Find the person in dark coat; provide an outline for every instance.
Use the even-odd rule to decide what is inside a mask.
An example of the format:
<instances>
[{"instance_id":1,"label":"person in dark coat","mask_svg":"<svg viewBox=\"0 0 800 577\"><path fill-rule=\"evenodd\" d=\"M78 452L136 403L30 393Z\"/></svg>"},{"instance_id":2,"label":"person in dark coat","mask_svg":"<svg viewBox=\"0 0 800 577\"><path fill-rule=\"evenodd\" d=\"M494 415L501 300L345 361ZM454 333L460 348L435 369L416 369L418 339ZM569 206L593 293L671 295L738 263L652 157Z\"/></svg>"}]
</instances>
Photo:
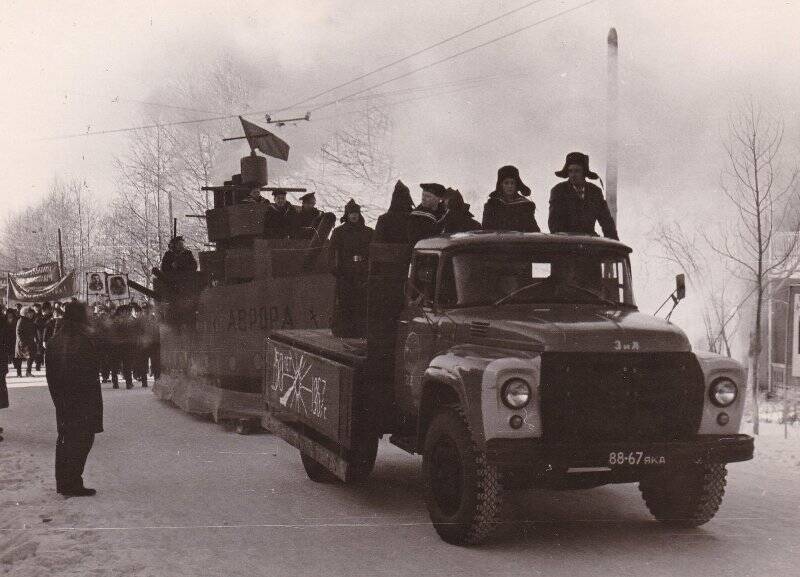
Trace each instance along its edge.
<instances>
[{"instance_id":1,"label":"person in dark coat","mask_svg":"<svg viewBox=\"0 0 800 577\"><path fill-rule=\"evenodd\" d=\"M424 183L420 184L422 191L422 197L421 202L409 215L407 231L407 241L412 247L420 240L438 235L440 231L439 221L443 214L442 201L446 193L446 189L443 185L436 183Z\"/></svg>"},{"instance_id":2,"label":"person in dark coat","mask_svg":"<svg viewBox=\"0 0 800 577\"><path fill-rule=\"evenodd\" d=\"M13 309L7 309L2 317L0 317L0 409L9 408L9 402L6 378L8 371L8 365L12 357L15 346L16 324L16 316ZM3 428L0 426L0 441L2 441Z\"/></svg>"},{"instance_id":3,"label":"person in dark coat","mask_svg":"<svg viewBox=\"0 0 800 577\"><path fill-rule=\"evenodd\" d=\"M183 273L193 273L197 271L197 263L192 252L185 247L183 236L176 236L170 240L167 251L162 258L161 269L161 273L166 276Z\"/></svg>"},{"instance_id":4,"label":"person in dark coat","mask_svg":"<svg viewBox=\"0 0 800 577\"><path fill-rule=\"evenodd\" d=\"M618 235L615 223L601 189L592 183L586 182L587 177L592 180L598 179L598 175L589 169L589 157L579 152L572 152L567 155L564 168L554 174L559 177L569 179L556 185L551 191L548 225L551 233L559 232L596 235L595 223L599 223L605 237L618 240Z\"/></svg>"},{"instance_id":5,"label":"person in dark coat","mask_svg":"<svg viewBox=\"0 0 800 577\"><path fill-rule=\"evenodd\" d=\"M32 307L27 307L18 321L16 328L15 363L15 367L17 370L17 376L22 376L21 371L22 362L25 361L27 365L26 370L26 376L32 376L32 370L36 349L36 335L35 312Z\"/></svg>"},{"instance_id":6,"label":"person in dark coat","mask_svg":"<svg viewBox=\"0 0 800 577\"><path fill-rule=\"evenodd\" d=\"M350 338L363 338L366 334L367 302L367 286L369 247L374 230L366 225L359 207L352 198L345 207L344 214L341 219L342 225L333 230L330 243L330 253L331 269L336 278L334 317L332 330L335 336Z\"/></svg>"},{"instance_id":7,"label":"person in dark coat","mask_svg":"<svg viewBox=\"0 0 800 577\"><path fill-rule=\"evenodd\" d=\"M139 341L136 324L136 319L132 310L132 305L125 304L117 307L112 316L111 335L112 365L119 368L127 389L133 388L133 375L138 362L137 350ZM115 370L112 374L112 388L120 388Z\"/></svg>"},{"instance_id":8,"label":"person in dark coat","mask_svg":"<svg viewBox=\"0 0 800 577\"><path fill-rule=\"evenodd\" d=\"M148 388L148 372L149 368L148 363L149 358L147 348L147 320L140 306L135 303L130 303L130 310L129 325L130 353L132 354L131 365L133 378L139 381L142 387Z\"/></svg>"},{"instance_id":9,"label":"person in dark coat","mask_svg":"<svg viewBox=\"0 0 800 577\"><path fill-rule=\"evenodd\" d=\"M509 165L501 167L498 172L495 190L490 193L489 198L484 207L482 222L483 229L488 230L530 232L541 232L535 217L535 204L528 198L531 194L531 190L521 179L517 168Z\"/></svg>"},{"instance_id":10,"label":"person in dark coat","mask_svg":"<svg viewBox=\"0 0 800 577\"><path fill-rule=\"evenodd\" d=\"M52 306L49 302L45 301L42 305L35 318L36 332L36 353L34 358L35 362L35 368L37 372L41 370L41 366L44 361L45 345L46 336L45 333L47 325L52 318Z\"/></svg>"},{"instance_id":11,"label":"person in dark coat","mask_svg":"<svg viewBox=\"0 0 800 577\"><path fill-rule=\"evenodd\" d=\"M265 215L264 230L263 237L269 239L285 239L290 237L297 213L297 209L286 200L286 191L278 189L273 191L274 202L269 204Z\"/></svg>"},{"instance_id":12,"label":"person in dark coat","mask_svg":"<svg viewBox=\"0 0 800 577\"><path fill-rule=\"evenodd\" d=\"M309 240L313 238L321 221L323 214L320 210L316 208L316 200L315 193L310 192L300 197L301 205L300 209L296 212L292 226L291 237L297 239Z\"/></svg>"},{"instance_id":13,"label":"person in dark coat","mask_svg":"<svg viewBox=\"0 0 800 577\"><path fill-rule=\"evenodd\" d=\"M149 304L145 302L142 308L142 316L141 320L143 325L142 337L143 363L145 371L149 365L150 373L154 380L160 379L161 368L160 361L160 331L157 317ZM142 386L147 386L146 379Z\"/></svg>"},{"instance_id":14,"label":"person in dark coat","mask_svg":"<svg viewBox=\"0 0 800 577\"><path fill-rule=\"evenodd\" d=\"M414 206L408 187L399 179L394 188L390 205L388 211L378 217L375 232L374 241L382 243L406 243L408 239L408 222Z\"/></svg>"},{"instance_id":15,"label":"person in dark coat","mask_svg":"<svg viewBox=\"0 0 800 577\"><path fill-rule=\"evenodd\" d=\"M482 229L481 224L474 219L470 210L470 205L465 202L459 190L449 188L446 190L445 203L445 212L443 216L440 220L441 234L452 234Z\"/></svg>"},{"instance_id":16,"label":"person in dark coat","mask_svg":"<svg viewBox=\"0 0 800 577\"><path fill-rule=\"evenodd\" d=\"M82 476L87 458L94 441L95 434L103 431L103 408L100 383L98 377L98 360L94 342L89 333L87 311L84 303L72 302L66 306L62 327L50 340L46 355L46 378L56 413L58 437L56 447L55 472L57 492L67 497L95 495L96 491L85 487Z\"/></svg>"}]
</instances>

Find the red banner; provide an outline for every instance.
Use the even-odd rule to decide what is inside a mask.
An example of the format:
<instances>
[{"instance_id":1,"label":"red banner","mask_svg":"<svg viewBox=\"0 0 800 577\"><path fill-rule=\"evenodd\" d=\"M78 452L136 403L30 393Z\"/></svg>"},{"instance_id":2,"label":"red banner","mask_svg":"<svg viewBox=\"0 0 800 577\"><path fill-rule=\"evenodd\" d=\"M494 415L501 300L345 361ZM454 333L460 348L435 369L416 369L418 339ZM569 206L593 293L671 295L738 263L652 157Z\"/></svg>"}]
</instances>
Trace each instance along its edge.
<instances>
[{"instance_id":1,"label":"red banner","mask_svg":"<svg viewBox=\"0 0 800 577\"><path fill-rule=\"evenodd\" d=\"M62 278L52 282L48 285L37 284L33 286L17 280L16 275L9 274L6 295L7 301L30 302L37 302L59 300L69 298L75 295L76 291L74 270Z\"/></svg>"}]
</instances>

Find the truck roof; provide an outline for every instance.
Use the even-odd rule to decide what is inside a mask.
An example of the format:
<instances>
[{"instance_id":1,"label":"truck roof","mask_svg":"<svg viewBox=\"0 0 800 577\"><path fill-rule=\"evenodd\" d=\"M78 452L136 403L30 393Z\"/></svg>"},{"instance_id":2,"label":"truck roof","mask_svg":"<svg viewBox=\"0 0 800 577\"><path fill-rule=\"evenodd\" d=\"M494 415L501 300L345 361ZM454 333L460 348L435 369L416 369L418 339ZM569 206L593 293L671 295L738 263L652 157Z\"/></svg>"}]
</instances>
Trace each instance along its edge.
<instances>
[{"instance_id":1,"label":"truck roof","mask_svg":"<svg viewBox=\"0 0 800 577\"><path fill-rule=\"evenodd\" d=\"M587 245L595 247L604 247L618 250L627 253L631 253L631 248L616 240L590 235L559 233L554 234L542 233L527 233L511 231L473 231L433 237L421 240L415 245L415 249L432 250L442 250L461 247L471 247L487 245L571 245Z\"/></svg>"}]
</instances>

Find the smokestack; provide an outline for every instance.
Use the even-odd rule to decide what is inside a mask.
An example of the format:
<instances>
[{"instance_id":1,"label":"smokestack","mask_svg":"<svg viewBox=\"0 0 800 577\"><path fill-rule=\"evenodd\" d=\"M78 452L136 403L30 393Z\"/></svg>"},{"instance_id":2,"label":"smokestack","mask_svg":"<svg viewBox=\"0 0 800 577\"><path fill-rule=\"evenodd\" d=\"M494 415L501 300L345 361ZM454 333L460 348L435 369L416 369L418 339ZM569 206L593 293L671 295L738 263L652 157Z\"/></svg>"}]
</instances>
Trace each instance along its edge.
<instances>
[{"instance_id":1,"label":"smokestack","mask_svg":"<svg viewBox=\"0 0 800 577\"><path fill-rule=\"evenodd\" d=\"M618 154L618 37L616 29L612 27L609 31L607 41L607 141L606 196L611 214L618 226L617 213Z\"/></svg>"}]
</instances>

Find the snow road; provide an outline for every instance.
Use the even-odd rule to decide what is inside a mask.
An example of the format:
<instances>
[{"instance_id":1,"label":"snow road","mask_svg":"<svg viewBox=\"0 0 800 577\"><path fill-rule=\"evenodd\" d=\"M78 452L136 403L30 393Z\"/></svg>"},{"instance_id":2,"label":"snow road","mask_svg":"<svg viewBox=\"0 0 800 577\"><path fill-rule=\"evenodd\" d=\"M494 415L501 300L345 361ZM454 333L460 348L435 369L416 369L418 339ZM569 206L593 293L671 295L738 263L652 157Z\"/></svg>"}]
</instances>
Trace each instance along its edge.
<instances>
[{"instance_id":1,"label":"snow road","mask_svg":"<svg viewBox=\"0 0 800 577\"><path fill-rule=\"evenodd\" d=\"M731 466L727 493L720 514L703 528L677 531L660 526L649 517L635 485L611 486L585 491L561 492L536 491L510 494L506 506L508 521L489 544L476 548L458 548L442 543L428 522L423 501L418 459L382 442L373 480L365 487L322 486L306 479L296 450L266 433L242 437L214 424L193 418L155 399L148 390L104 390L106 432L98 435L87 465L86 484L99 490L97 497L64 499L55 494L52 468L55 433L53 409L46 388L33 382L10 389L11 408L0 412L6 440L0 444L0 573L17 577L63 575L217 576L288 575L374 576L393 575L601 575L622 576L725 575L748 576L796 574L800 562L800 443L796 435L783 441L782 430L757 442L757 460Z\"/></svg>"}]
</instances>

